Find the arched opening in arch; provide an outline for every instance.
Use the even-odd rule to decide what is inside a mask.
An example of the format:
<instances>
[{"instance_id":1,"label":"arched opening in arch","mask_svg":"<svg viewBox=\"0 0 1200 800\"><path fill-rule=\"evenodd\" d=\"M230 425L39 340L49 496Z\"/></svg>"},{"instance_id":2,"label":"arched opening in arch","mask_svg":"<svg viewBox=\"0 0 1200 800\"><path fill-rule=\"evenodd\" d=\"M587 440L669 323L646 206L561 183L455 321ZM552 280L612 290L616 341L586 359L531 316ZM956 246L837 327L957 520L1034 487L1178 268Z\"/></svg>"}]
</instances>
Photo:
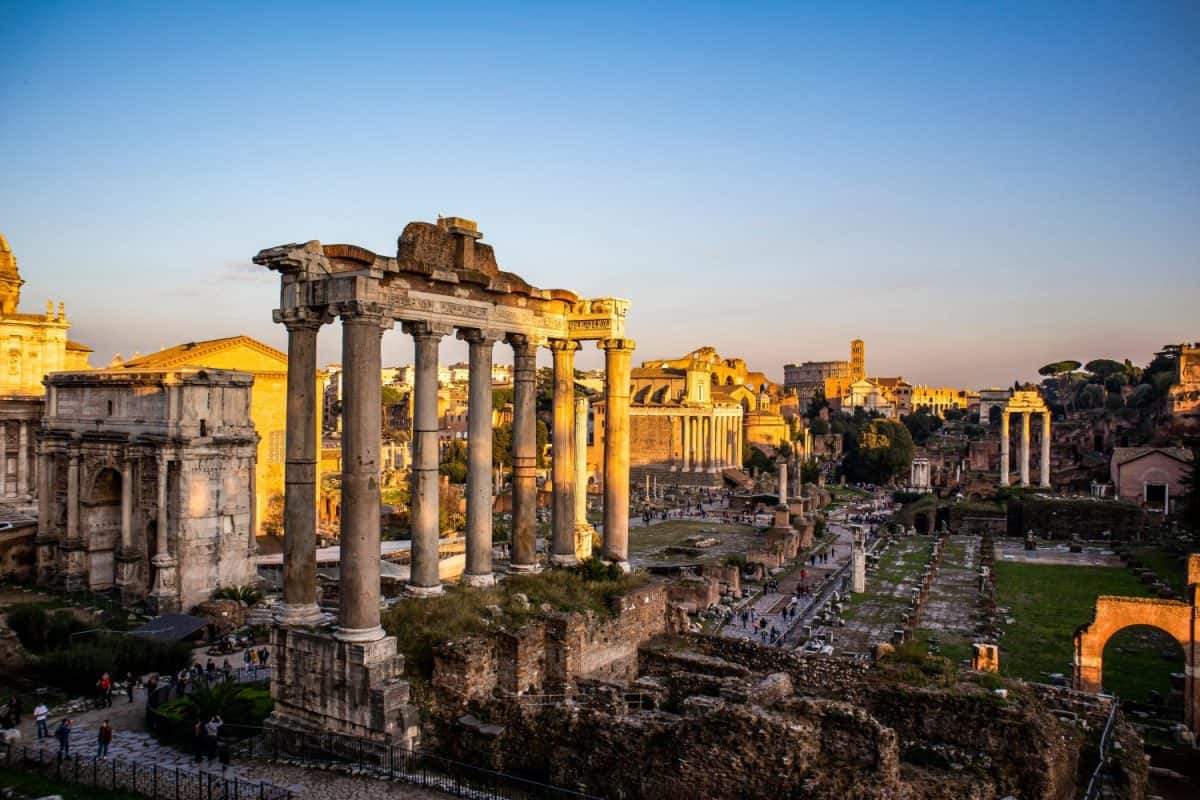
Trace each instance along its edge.
<instances>
[{"instance_id":1,"label":"arched opening in arch","mask_svg":"<svg viewBox=\"0 0 1200 800\"><path fill-rule=\"evenodd\" d=\"M88 543L88 589L100 591L111 589L115 584L115 550L120 543L121 533L121 508L122 478L118 471L110 467L104 467L96 472L81 504L81 521L85 539Z\"/></svg>"},{"instance_id":2,"label":"arched opening in arch","mask_svg":"<svg viewBox=\"0 0 1200 800\"><path fill-rule=\"evenodd\" d=\"M931 521L927 512L919 512L914 515L913 527L918 534L927 534L931 532Z\"/></svg>"},{"instance_id":3,"label":"arched opening in arch","mask_svg":"<svg viewBox=\"0 0 1200 800\"><path fill-rule=\"evenodd\" d=\"M1130 625L1119 630L1108 639L1103 649L1101 678L1103 691L1118 695L1124 703L1151 706L1158 716L1167 715L1182 720L1184 716L1184 682L1186 662L1183 646L1171 635L1159 628L1148 625Z\"/></svg>"}]
</instances>

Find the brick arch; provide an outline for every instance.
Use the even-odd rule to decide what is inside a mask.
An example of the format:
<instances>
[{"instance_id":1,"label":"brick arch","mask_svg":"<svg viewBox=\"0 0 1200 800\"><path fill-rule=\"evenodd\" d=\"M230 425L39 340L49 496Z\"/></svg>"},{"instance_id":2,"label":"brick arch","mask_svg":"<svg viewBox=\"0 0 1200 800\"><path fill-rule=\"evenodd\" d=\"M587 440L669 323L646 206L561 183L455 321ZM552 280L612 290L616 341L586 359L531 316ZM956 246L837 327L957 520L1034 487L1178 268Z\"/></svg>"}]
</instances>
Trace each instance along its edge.
<instances>
[{"instance_id":1,"label":"brick arch","mask_svg":"<svg viewBox=\"0 0 1200 800\"><path fill-rule=\"evenodd\" d=\"M1167 633L1181 645L1185 658L1185 720L1193 732L1200 732L1200 607L1196 604L1200 598L1200 554L1191 554L1188 563L1188 587L1189 602L1133 597L1103 596L1097 598L1092 621L1078 629L1075 634L1074 685L1077 690L1096 692L1101 691L1104 647L1114 634L1133 626L1149 626Z\"/></svg>"}]
</instances>

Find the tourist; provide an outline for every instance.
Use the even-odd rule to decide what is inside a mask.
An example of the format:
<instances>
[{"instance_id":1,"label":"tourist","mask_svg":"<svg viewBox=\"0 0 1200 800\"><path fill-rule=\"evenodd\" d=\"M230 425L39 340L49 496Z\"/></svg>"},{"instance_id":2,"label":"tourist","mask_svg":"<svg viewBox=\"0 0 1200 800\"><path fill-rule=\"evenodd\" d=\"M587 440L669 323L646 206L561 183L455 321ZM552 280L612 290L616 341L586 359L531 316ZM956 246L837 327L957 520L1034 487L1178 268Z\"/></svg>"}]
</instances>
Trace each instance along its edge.
<instances>
[{"instance_id":1,"label":"tourist","mask_svg":"<svg viewBox=\"0 0 1200 800\"><path fill-rule=\"evenodd\" d=\"M128 695L128 703L131 704L134 702L134 695L136 680L132 674L133 673L127 671L125 678L127 697Z\"/></svg>"},{"instance_id":2,"label":"tourist","mask_svg":"<svg viewBox=\"0 0 1200 800\"><path fill-rule=\"evenodd\" d=\"M207 742L208 758L210 762L216 757L220 729L223 724L223 722L219 716L212 716L205 726L205 733Z\"/></svg>"},{"instance_id":3,"label":"tourist","mask_svg":"<svg viewBox=\"0 0 1200 800\"><path fill-rule=\"evenodd\" d=\"M55 736L59 742L58 759L61 763L64 757L69 757L70 742L70 738L73 722L72 718L64 718L56 729Z\"/></svg>"},{"instance_id":4,"label":"tourist","mask_svg":"<svg viewBox=\"0 0 1200 800\"><path fill-rule=\"evenodd\" d=\"M34 710L34 714L37 731L37 738L40 740L49 736L47 722L48 724L48 709L44 701L39 701Z\"/></svg>"},{"instance_id":5,"label":"tourist","mask_svg":"<svg viewBox=\"0 0 1200 800\"><path fill-rule=\"evenodd\" d=\"M251 650L248 648L243 651L243 660L244 668L249 669L252 663Z\"/></svg>"},{"instance_id":6,"label":"tourist","mask_svg":"<svg viewBox=\"0 0 1200 800\"><path fill-rule=\"evenodd\" d=\"M192 742L195 763L202 762L207 741L206 727L202 720L197 720L193 728L193 733Z\"/></svg>"},{"instance_id":7,"label":"tourist","mask_svg":"<svg viewBox=\"0 0 1200 800\"><path fill-rule=\"evenodd\" d=\"M97 758L103 758L107 755L108 749L113 737L113 730L108 719L106 719L99 728L98 733L98 747Z\"/></svg>"},{"instance_id":8,"label":"tourist","mask_svg":"<svg viewBox=\"0 0 1200 800\"><path fill-rule=\"evenodd\" d=\"M229 660L227 658L223 660L222 671L223 679L227 682L232 680L232 676L233 670Z\"/></svg>"},{"instance_id":9,"label":"tourist","mask_svg":"<svg viewBox=\"0 0 1200 800\"><path fill-rule=\"evenodd\" d=\"M260 649L259 654L259 661L262 667L266 667L270 653L268 649L265 646Z\"/></svg>"},{"instance_id":10,"label":"tourist","mask_svg":"<svg viewBox=\"0 0 1200 800\"><path fill-rule=\"evenodd\" d=\"M97 683L97 703L98 707L111 707L112 681L108 673L104 672Z\"/></svg>"}]
</instances>

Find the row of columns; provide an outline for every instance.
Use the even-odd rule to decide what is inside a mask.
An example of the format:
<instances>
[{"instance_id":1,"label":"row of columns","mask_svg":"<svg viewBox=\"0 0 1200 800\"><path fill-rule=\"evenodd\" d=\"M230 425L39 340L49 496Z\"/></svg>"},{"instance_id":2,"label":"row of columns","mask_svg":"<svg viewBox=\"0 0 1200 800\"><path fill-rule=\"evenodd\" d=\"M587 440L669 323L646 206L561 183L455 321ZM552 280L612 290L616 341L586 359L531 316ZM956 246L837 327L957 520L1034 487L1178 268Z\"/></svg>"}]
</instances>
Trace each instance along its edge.
<instances>
[{"instance_id":1,"label":"row of columns","mask_svg":"<svg viewBox=\"0 0 1200 800\"><path fill-rule=\"evenodd\" d=\"M1020 415L1022 424L1019 457L1020 486L1027 488L1030 484L1030 432L1032 412L1015 412L1004 410L1001 415L1000 449L1001 451L1000 486L1010 486L1010 415L1015 413ZM1050 466L1051 424L1050 413L1042 411L1042 431L1040 449L1040 488L1050 488Z\"/></svg>"},{"instance_id":2,"label":"row of columns","mask_svg":"<svg viewBox=\"0 0 1200 800\"><path fill-rule=\"evenodd\" d=\"M343 448L340 591L337 638L348 641L369 641L383 637L379 611L380 404L381 338L393 321L384 315L361 310L343 313ZM315 581L316 351L317 333L324 320L313 314L292 311L282 317L289 333L285 486L284 601L278 618L282 624L310 624L319 620ZM452 326L424 321L401 324L414 341L413 450L411 505L412 544L409 594L420 597L440 594L439 549L438 346ZM498 333L462 327L457 336L469 343L467 509L464 584L476 586L492 585L492 359ZM536 337L510 333L504 339L513 349L514 414L512 442L513 482L511 569L518 572L536 570ZM581 448L576 440L578 412L574 392L575 341L549 340L554 365L553 516L550 562L559 565L575 563L578 462L586 458L586 438ZM631 340L605 340L607 426L605 456L604 558L624 565L628 557L628 418Z\"/></svg>"},{"instance_id":3,"label":"row of columns","mask_svg":"<svg viewBox=\"0 0 1200 800\"><path fill-rule=\"evenodd\" d=\"M740 416L729 414L696 415L684 414L678 417L678 424L672 423L672 432L680 446L680 457L673 460L670 470L684 472L716 472L722 469L741 467L742 435Z\"/></svg>"},{"instance_id":4,"label":"row of columns","mask_svg":"<svg viewBox=\"0 0 1200 800\"><path fill-rule=\"evenodd\" d=\"M16 486L10 490L8 479L9 470L8 461L8 439L9 421L0 421L0 499L24 499L30 496L31 490L29 449L31 440L30 431L31 421L18 420L14 423L18 426L16 465Z\"/></svg>"}]
</instances>

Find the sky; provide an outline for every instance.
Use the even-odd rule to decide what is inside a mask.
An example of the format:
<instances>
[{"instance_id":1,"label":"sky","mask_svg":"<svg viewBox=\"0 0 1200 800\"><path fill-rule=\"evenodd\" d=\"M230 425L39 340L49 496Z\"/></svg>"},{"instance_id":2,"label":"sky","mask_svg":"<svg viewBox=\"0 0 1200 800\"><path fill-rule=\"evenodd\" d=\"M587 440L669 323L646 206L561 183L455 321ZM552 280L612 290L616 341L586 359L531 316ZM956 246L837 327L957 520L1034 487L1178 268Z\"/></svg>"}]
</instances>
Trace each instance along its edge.
<instances>
[{"instance_id":1,"label":"sky","mask_svg":"<svg viewBox=\"0 0 1200 800\"><path fill-rule=\"evenodd\" d=\"M1200 4L1193 2L616 3L73 3L0 1L0 225L23 270L22 311L41 311L47 299L66 302L73 338L94 347L93 365L183 342L245 333L282 348L287 334L270 320L278 299L277 277L249 263L257 250L291 241L350 242L390 256L404 224L445 214L475 218L503 268L541 286L632 300L627 332L639 342L635 361L676 356L708 344L781 381L783 363L847 358L850 338L866 339L868 372L933 385L982 387L1035 378L1037 366L1060 359L1125 358L1144 364L1163 343L1200 340ZM410 361L412 345L398 328L384 337L385 364ZM330 325L320 335L321 361L340 361L340 332ZM446 342L440 354L447 363L464 357L463 344ZM578 364L600 366L600 353L588 347Z\"/></svg>"}]
</instances>

